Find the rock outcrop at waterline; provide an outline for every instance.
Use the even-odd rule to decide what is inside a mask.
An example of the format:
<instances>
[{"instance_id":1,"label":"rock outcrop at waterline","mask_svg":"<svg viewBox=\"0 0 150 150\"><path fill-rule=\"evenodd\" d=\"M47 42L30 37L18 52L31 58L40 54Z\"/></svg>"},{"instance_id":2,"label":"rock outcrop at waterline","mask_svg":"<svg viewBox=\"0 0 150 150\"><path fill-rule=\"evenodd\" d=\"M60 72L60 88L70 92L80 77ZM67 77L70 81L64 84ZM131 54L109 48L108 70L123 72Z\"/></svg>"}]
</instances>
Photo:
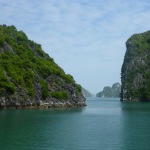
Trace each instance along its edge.
<instances>
[{"instance_id":1,"label":"rock outcrop at waterline","mask_svg":"<svg viewBox=\"0 0 150 150\"><path fill-rule=\"evenodd\" d=\"M0 25L0 30L0 108L9 107L57 107L61 106L65 107L78 106L85 106L85 99L81 92L81 86L76 83L71 75L65 74L62 68L57 65L51 57L42 50L41 45L29 40L25 33L23 31L19 31L13 26Z\"/></svg>"},{"instance_id":2,"label":"rock outcrop at waterline","mask_svg":"<svg viewBox=\"0 0 150 150\"><path fill-rule=\"evenodd\" d=\"M140 34L136 34L132 36L127 40L126 45L127 50L126 51L125 55L124 60L121 71L121 80L122 84L121 93L121 100L124 101L150 101L150 31Z\"/></svg>"}]
</instances>

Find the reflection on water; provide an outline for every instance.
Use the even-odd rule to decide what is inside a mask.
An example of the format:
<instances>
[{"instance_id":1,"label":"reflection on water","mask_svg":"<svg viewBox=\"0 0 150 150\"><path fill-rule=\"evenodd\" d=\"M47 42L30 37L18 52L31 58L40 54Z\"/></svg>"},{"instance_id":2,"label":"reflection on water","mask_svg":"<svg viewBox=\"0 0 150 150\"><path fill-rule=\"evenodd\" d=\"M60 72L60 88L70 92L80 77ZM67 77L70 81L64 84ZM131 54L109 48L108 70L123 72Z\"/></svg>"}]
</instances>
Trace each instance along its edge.
<instances>
[{"instance_id":1,"label":"reflection on water","mask_svg":"<svg viewBox=\"0 0 150 150\"><path fill-rule=\"evenodd\" d=\"M127 149L138 150L142 149L143 150L147 150L149 146L150 130L150 117L149 119L150 113L150 103L136 102L135 103L131 102L123 102L121 105L121 107L122 113L121 113L123 128L122 127L123 132L123 137L124 147Z\"/></svg>"},{"instance_id":2,"label":"reflection on water","mask_svg":"<svg viewBox=\"0 0 150 150\"><path fill-rule=\"evenodd\" d=\"M120 102L119 99L87 98L87 107L79 108L66 108L50 109L16 110L0 110L0 149L3 150L9 150L7 149L15 150L19 149L24 150L50 150L48 149L57 150L112 150L145 150L149 149L150 127L150 103L128 103Z\"/></svg>"}]
</instances>

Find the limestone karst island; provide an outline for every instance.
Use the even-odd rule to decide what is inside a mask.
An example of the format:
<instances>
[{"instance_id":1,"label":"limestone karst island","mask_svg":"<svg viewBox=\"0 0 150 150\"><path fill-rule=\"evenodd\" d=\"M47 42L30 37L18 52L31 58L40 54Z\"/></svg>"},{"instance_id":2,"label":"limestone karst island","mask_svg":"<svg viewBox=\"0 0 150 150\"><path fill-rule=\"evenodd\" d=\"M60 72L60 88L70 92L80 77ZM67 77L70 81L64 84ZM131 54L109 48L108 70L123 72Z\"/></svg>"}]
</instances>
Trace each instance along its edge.
<instances>
[{"instance_id":1,"label":"limestone karst island","mask_svg":"<svg viewBox=\"0 0 150 150\"><path fill-rule=\"evenodd\" d=\"M0 95L0 108L11 107L55 107L64 106L68 107L73 106L85 106L85 99L82 93L85 93L85 89L81 88L81 86L76 83L71 75L65 74L62 68L59 67L50 56L43 51L40 44L38 44L33 41L29 40L25 33L22 31L17 31L16 26L11 26L1 25L0 28ZM121 101L150 101L150 68L149 70L150 62L150 51L149 53L150 45L150 31L140 34L136 34L132 36L127 40L126 45L127 49L125 55L124 60L121 71ZM120 86L118 82L111 87L105 87L102 92L97 93L97 97L119 97L120 91ZM92 95L90 94L84 94L87 97Z\"/></svg>"},{"instance_id":2,"label":"limestone karst island","mask_svg":"<svg viewBox=\"0 0 150 150\"><path fill-rule=\"evenodd\" d=\"M103 91L97 93L96 96L96 97L109 98L119 98L120 96L121 87L120 83L116 82L118 83L115 83L111 86L113 87L107 86L106 85L103 89Z\"/></svg>"},{"instance_id":3,"label":"limestone karst island","mask_svg":"<svg viewBox=\"0 0 150 150\"><path fill-rule=\"evenodd\" d=\"M125 55L124 60L121 71L121 80L122 84L121 93L121 100L124 101L150 101L150 31L148 31L141 34L136 34L132 36L127 40L126 45L127 49Z\"/></svg>"},{"instance_id":4,"label":"limestone karst island","mask_svg":"<svg viewBox=\"0 0 150 150\"><path fill-rule=\"evenodd\" d=\"M33 41L29 40L25 33L22 31L17 31L16 26L11 26L1 25L0 28L0 108L15 107L62 107L81 106L85 106L85 99L81 92L81 86L76 83L71 75L65 74L62 68L59 67L50 56L43 51L40 44L38 44Z\"/></svg>"}]
</instances>

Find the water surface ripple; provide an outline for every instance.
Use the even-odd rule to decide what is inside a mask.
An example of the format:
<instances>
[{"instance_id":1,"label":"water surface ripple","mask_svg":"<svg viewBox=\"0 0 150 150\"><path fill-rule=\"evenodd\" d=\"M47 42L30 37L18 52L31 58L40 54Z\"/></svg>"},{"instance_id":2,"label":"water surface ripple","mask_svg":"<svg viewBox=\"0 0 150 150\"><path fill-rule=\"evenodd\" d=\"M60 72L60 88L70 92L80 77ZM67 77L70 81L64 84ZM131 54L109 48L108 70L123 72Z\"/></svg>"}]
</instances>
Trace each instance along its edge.
<instances>
[{"instance_id":1,"label":"water surface ripple","mask_svg":"<svg viewBox=\"0 0 150 150\"><path fill-rule=\"evenodd\" d=\"M47 109L13 110L0 110L0 150L148 150L150 146L150 103L123 103L119 101L119 99L90 98L89 98L87 100L87 107L81 108L55 109Z\"/></svg>"}]
</instances>

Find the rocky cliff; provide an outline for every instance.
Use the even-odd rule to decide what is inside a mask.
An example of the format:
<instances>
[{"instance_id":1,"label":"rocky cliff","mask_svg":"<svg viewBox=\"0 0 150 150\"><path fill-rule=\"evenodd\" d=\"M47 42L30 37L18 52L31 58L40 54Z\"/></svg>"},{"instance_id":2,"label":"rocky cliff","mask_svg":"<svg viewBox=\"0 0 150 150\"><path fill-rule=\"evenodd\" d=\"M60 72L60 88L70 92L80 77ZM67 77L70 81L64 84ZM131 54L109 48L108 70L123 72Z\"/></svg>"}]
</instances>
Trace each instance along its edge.
<instances>
[{"instance_id":1,"label":"rocky cliff","mask_svg":"<svg viewBox=\"0 0 150 150\"><path fill-rule=\"evenodd\" d=\"M132 36L127 40L126 45L126 51L125 55L124 60L121 71L121 81L122 85L121 92L121 100L124 101L150 101L150 31L140 34L136 34Z\"/></svg>"},{"instance_id":2,"label":"rocky cliff","mask_svg":"<svg viewBox=\"0 0 150 150\"><path fill-rule=\"evenodd\" d=\"M93 96L89 91L82 87L82 94L86 97L92 97Z\"/></svg>"},{"instance_id":3,"label":"rocky cliff","mask_svg":"<svg viewBox=\"0 0 150 150\"><path fill-rule=\"evenodd\" d=\"M85 99L81 92L81 86L76 83L71 75L65 74L62 68L59 67L50 56L43 51L40 44L38 44L33 41L29 40L25 33L23 31L19 31L13 26L0 25L0 30L0 108L11 107L57 107L61 106L65 107L65 106L69 107L74 106L85 106Z\"/></svg>"},{"instance_id":4,"label":"rocky cliff","mask_svg":"<svg viewBox=\"0 0 150 150\"><path fill-rule=\"evenodd\" d=\"M120 97L121 86L120 83L116 83L112 85L112 87L107 86L102 89L104 90L96 94L96 97L109 97L107 98L116 97Z\"/></svg>"}]
</instances>

